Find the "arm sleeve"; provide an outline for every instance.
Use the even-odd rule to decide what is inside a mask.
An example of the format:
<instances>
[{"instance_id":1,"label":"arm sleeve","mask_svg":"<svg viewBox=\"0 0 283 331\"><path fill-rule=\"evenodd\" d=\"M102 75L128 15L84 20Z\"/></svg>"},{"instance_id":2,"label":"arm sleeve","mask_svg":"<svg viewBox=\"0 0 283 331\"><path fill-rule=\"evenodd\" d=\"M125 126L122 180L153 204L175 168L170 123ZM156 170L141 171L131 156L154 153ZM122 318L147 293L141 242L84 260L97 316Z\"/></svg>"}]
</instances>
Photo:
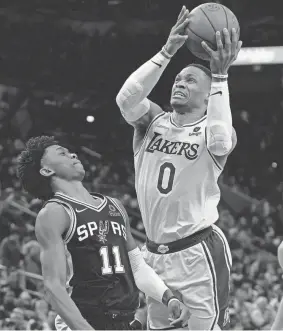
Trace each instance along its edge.
<instances>
[{"instance_id":1,"label":"arm sleeve","mask_svg":"<svg viewBox=\"0 0 283 331\"><path fill-rule=\"evenodd\" d=\"M131 74L124 84L116 97L116 101L124 118L128 121L136 121L148 112L150 105L149 101L147 97L155 86L163 73L170 60L163 55L161 51Z\"/></svg>"},{"instance_id":2,"label":"arm sleeve","mask_svg":"<svg viewBox=\"0 0 283 331\"><path fill-rule=\"evenodd\" d=\"M227 81L225 82L212 82L210 95L208 104L207 113L207 147L210 152L215 155L219 156L223 156L229 153L232 148L232 118L230 106L229 92L228 85Z\"/></svg>"},{"instance_id":3,"label":"arm sleeve","mask_svg":"<svg viewBox=\"0 0 283 331\"><path fill-rule=\"evenodd\" d=\"M148 296L149 296L161 303L162 303L162 299L164 294L168 289L168 288L165 284L152 268L145 262L143 258L139 248L135 248L135 249L129 252L128 253L132 270L137 287Z\"/></svg>"}]
</instances>

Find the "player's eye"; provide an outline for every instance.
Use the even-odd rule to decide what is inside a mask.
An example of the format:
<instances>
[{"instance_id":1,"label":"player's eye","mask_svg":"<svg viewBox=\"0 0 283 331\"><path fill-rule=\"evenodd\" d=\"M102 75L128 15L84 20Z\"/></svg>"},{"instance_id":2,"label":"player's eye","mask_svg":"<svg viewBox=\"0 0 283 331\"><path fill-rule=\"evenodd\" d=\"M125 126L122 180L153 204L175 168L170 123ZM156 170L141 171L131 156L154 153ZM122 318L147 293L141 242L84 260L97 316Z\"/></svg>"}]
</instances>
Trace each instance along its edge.
<instances>
[{"instance_id":1,"label":"player's eye","mask_svg":"<svg viewBox=\"0 0 283 331\"><path fill-rule=\"evenodd\" d=\"M192 82L195 83L196 81L196 80L192 78L188 78L187 80L188 82Z\"/></svg>"}]
</instances>

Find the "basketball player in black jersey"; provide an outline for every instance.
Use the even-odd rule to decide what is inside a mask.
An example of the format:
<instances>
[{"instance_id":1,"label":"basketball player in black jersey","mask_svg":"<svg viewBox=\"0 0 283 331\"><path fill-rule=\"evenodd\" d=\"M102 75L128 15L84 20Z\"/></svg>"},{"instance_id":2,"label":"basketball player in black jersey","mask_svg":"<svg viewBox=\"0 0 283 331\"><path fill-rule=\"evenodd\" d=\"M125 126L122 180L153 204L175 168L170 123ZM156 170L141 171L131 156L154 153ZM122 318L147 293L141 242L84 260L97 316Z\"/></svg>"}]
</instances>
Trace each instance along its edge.
<instances>
[{"instance_id":1,"label":"basketball player in black jersey","mask_svg":"<svg viewBox=\"0 0 283 331\"><path fill-rule=\"evenodd\" d=\"M20 154L18 169L18 173L24 187L30 194L46 201L36 220L35 230L37 238L42 248L41 259L44 282L48 299L58 314L56 321L56 330L135 329L134 325L138 324L134 317L135 311L139 304L138 299L138 288L146 294L167 305L173 321L188 321L189 312L166 286L153 270L144 261L131 234L127 214L123 206L118 200L98 194L90 194L81 183L86 173L77 156L58 144L53 137L41 136L29 140L25 150Z\"/></svg>"}]
</instances>

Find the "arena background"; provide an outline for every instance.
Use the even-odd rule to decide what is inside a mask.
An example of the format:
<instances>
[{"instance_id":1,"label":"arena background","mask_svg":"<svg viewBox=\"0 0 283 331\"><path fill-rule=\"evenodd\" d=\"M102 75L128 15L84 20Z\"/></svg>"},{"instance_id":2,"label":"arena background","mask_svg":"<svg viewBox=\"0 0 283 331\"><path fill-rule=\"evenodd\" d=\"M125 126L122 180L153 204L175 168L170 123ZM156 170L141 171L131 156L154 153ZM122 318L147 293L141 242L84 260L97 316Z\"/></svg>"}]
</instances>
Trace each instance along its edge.
<instances>
[{"instance_id":1,"label":"arena background","mask_svg":"<svg viewBox=\"0 0 283 331\"><path fill-rule=\"evenodd\" d=\"M144 228L141 221L134 186L132 143L132 129L124 122L115 103L115 96L128 75L157 52L163 45L182 5L186 4L190 9L206 1L171 0L2 0L0 4L0 182L0 329L54 329L54 313L42 299L43 288L40 273L39 248L34 236L34 221L41 204L22 191L15 170L17 157L27 139L32 135L51 134L72 147L86 167L85 184L89 190L106 193L121 199L129 212L134 236L142 244L144 240ZM283 12L280 7L280 0L223 0L218 2L228 6L240 20L243 47L237 62L230 72L231 105L234 123L238 136L238 145L230 157L220 181L223 195L219 208L220 214L219 225L225 233L232 249L233 259L231 286L231 314L232 330L269 329L283 293L282 274L276 258L277 248L283 237L282 177L283 105L282 91L283 83ZM184 47L174 58L150 97L169 111L169 95L174 76L185 64L198 61ZM145 318L146 308L144 300L139 314Z\"/></svg>"}]
</instances>

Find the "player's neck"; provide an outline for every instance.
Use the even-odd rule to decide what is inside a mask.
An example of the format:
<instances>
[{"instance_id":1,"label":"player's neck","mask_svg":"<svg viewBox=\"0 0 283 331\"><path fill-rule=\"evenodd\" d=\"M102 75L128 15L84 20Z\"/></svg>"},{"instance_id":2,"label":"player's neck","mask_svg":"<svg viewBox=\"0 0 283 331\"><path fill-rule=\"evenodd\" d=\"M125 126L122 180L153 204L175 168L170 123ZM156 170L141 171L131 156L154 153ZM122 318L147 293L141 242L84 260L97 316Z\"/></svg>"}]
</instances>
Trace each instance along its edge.
<instances>
[{"instance_id":1,"label":"player's neck","mask_svg":"<svg viewBox=\"0 0 283 331\"><path fill-rule=\"evenodd\" d=\"M181 126L188 124L194 123L195 122L202 118L204 116L204 112L200 112L199 108L198 110L187 112L181 113L174 110L173 113L173 119L176 125Z\"/></svg>"},{"instance_id":2,"label":"player's neck","mask_svg":"<svg viewBox=\"0 0 283 331\"><path fill-rule=\"evenodd\" d=\"M86 190L81 181L68 181L61 179L57 179L56 182L53 182L53 191L57 193L58 192L59 192L82 201L85 201L89 196L89 192Z\"/></svg>"}]
</instances>

